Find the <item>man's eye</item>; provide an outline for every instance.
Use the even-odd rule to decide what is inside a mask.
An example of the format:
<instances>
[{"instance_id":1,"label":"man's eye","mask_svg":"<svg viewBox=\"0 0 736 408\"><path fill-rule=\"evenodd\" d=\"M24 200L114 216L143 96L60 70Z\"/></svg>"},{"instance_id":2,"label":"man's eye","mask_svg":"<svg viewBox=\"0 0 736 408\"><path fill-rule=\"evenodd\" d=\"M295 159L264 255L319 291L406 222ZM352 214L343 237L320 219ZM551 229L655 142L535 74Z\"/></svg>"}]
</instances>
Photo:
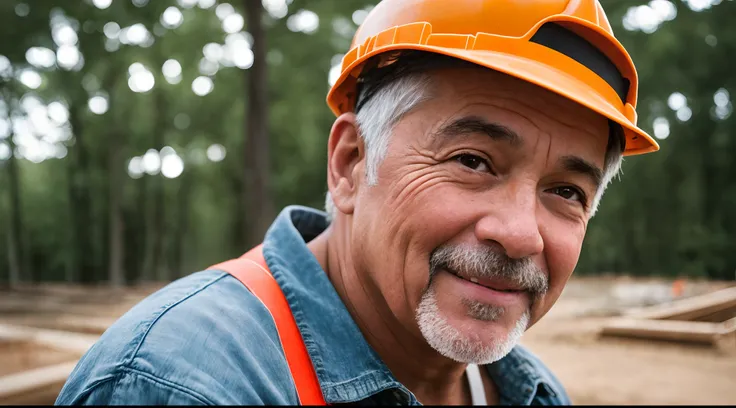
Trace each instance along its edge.
<instances>
[{"instance_id":1,"label":"man's eye","mask_svg":"<svg viewBox=\"0 0 736 408\"><path fill-rule=\"evenodd\" d=\"M470 154L462 154L458 156L455 159L463 165L473 170L483 172L490 172L490 167L487 162L487 161L477 156Z\"/></svg>"},{"instance_id":2,"label":"man's eye","mask_svg":"<svg viewBox=\"0 0 736 408\"><path fill-rule=\"evenodd\" d=\"M584 194L577 189L573 187L565 186L560 186L562 187L557 187L552 190L552 192L567 200L572 200L581 202L585 205L586 203Z\"/></svg>"}]
</instances>

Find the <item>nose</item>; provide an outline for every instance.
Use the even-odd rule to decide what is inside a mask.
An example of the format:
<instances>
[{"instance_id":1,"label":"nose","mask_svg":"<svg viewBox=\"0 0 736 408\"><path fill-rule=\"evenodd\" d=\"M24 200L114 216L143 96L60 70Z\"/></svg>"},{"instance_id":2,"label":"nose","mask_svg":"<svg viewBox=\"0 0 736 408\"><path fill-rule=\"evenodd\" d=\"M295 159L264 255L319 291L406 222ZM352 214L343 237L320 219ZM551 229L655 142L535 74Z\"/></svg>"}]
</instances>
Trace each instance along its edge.
<instances>
[{"instance_id":1,"label":"nose","mask_svg":"<svg viewBox=\"0 0 736 408\"><path fill-rule=\"evenodd\" d=\"M475 236L482 242L495 243L501 246L509 257L516 259L532 256L542 253L545 245L541 234L537 217L537 199L536 188L532 186L520 188L514 188L510 186L502 191L497 191L492 198L485 214L475 225Z\"/></svg>"}]
</instances>

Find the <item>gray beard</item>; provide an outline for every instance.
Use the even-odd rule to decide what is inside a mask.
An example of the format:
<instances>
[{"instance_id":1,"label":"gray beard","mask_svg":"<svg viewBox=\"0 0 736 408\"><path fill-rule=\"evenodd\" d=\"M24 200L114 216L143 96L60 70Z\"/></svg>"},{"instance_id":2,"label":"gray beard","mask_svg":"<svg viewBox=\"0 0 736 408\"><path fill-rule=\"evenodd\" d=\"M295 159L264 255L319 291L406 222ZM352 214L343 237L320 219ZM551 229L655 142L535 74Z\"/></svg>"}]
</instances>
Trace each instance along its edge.
<instances>
[{"instance_id":1,"label":"gray beard","mask_svg":"<svg viewBox=\"0 0 736 408\"><path fill-rule=\"evenodd\" d=\"M467 316L480 321L495 321L501 318L505 312L504 308L475 301L466 299L462 299L462 303L467 309Z\"/></svg>"},{"instance_id":2,"label":"gray beard","mask_svg":"<svg viewBox=\"0 0 736 408\"><path fill-rule=\"evenodd\" d=\"M532 302L548 290L548 279L545 273L536 266L531 258L513 259L488 246L444 245L433 251L430 258L429 283L416 311L416 318L421 332L428 344L442 355L455 361L480 365L489 364L499 360L511 351L528 327L531 316L531 305L515 323L513 328L503 337L483 342L476 333L465 333L451 325L439 309L432 284L437 273L441 270L453 271L475 277L500 278L513 283L530 294ZM497 321L507 312L504 308L463 298L462 303L466 310L465 314L473 319L486 322Z\"/></svg>"},{"instance_id":3,"label":"gray beard","mask_svg":"<svg viewBox=\"0 0 736 408\"><path fill-rule=\"evenodd\" d=\"M454 361L482 365L490 364L506 356L518 342L529 325L530 317L529 310L525 311L512 328L505 336L486 342L481 341L476 333L464 333L450 324L438 307L434 289L430 287L424 294L416 311L416 319L421 332L428 344L440 354ZM468 314L476 313L480 315L481 319L497 318L505 312L502 308L485 305L473 305L474 302L468 302Z\"/></svg>"}]
</instances>

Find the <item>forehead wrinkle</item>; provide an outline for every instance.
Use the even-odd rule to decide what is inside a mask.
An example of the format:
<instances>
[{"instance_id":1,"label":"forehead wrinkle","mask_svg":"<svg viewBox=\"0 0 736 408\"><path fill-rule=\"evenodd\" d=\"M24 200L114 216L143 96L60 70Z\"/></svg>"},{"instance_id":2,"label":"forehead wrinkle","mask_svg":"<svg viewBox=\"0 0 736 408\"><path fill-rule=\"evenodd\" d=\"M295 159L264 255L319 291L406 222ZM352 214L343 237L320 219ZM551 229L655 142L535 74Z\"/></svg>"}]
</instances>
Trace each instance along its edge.
<instances>
[{"instance_id":1,"label":"forehead wrinkle","mask_svg":"<svg viewBox=\"0 0 736 408\"><path fill-rule=\"evenodd\" d=\"M592 115L577 114L572 105L563 103L564 101L543 94L531 93L526 99L506 87L470 87L467 81L457 85L443 84L434 101L447 106L447 100L442 99L442 94L447 95L452 99L458 100L459 104L449 104L457 107L431 127L430 132L435 132L443 125L462 114L477 114L481 117L507 127L520 135L522 139L537 138L529 144L538 146L534 149L541 153L539 143L544 143L541 138L547 137L546 166L552 165L553 142L564 142L568 134L577 134L591 141L606 141L608 133L608 125L604 123L605 133L595 129ZM569 121L565 115L554 115L559 109L572 116ZM497 117L504 112L511 116L505 120ZM520 123L530 127L521 132ZM558 128L554 135L550 132L551 128ZM540 104L547 104L546 108L539 108ZM489 108L497 112L488 112ZM557 126L550 126L553 122ZM441 92L443 87L446 92ZM575 105L581 109L585 108ZM515 127L513 121L517 122Z\"/></svg>"},{"instance_id":2,"label":"forehead wrinkle","mask_svg":"<svg viewBox=\"0 0 736 408\"><path fill-rule=\"evenodd\" d=\"M534 142L535 147L544 142L543 138L547 138L547 149L545 163L545 167L552 165L555 161L552 157L553 144L557 141L560 142L565 136L565 134L560 134L556 136L552 133L537 125L537 123L524 113L505 106L492 105L501 110L509 112L522 119L529 125L536 130L536 134L537 138ZM542 116L563 126L571 131L577 131L581 132L586 136L594 140L600 138L599 134L593 132L578 126L572 126L567 124L558 118L549 115L544 111L540 111L520 101L520 104L527 107ZM597 177L591 177L597 181L597 186L601 184ZM528 134L525 132L516 132L520 135ZM499 98L501 99L512 100L509 98ZM606 141L608 137L608 133L606 133ZM584 162L592 163L584 159ZM598 169L598 166L592 166Z\"/></svg>"},{"instance_id":3,"label":"forehead wrinkle","mask_svg":"<svg viewBox=\"0 0 736 408\"><path fill-rule=\"evenodd\" d=\"M491 100L486 101L481 101L467 102L453 111L453 114L449 115L434 128L432 133L436 133L440 129L445 126L456 117L467 113L472 114L480 110L476 108L486 109L490 106L499 111L508 113L528 124L532 128L533 132L522 132L518 130L519 126L514 126L507 120L496 120L490 114L489 122L498 124L505 127L519 135L523 144L523 141L533 136L528 133L534 133L536 137L528 145L533 147L532 151L538 150L540 143L544 143L545 135L547 140L547 150L545 167L551 163L552 141L552 135L547 131L541 127L526 114L510 107L506 104L498 104ZM495 98L504 101L506 100L511 101L509 98ZM487 115L476 115L482 118L489 116Z\"/></svg>"},{"instance_id":4,"label":"forehead wrinkle","mask_svg":"<svg viewBox=\"0 0 736 408\"><path fill-rule=\"evenodd\" d=\"M556 104L550 109L538 109L531 105L518 100L519 103L548 120L562 126L564 128L569 131L576 132L580 132L591 138L600 138L601 134L593 128L592 122L584 120L579 120L581 116L575 115L571 122L564 121L566 115L555 115L551 112L555 112L554 107L562 107L563 104ZM541 130L532 120L525 115L517 111L513 111L523 117L535 127ZM605 127L604 136L608 137L608 125L604 123ZM603 122L603 117L597 117ZM549 133L550 138L554 136Z\"/></svg>"},{"instance_id":5,"label":"forehead wrinkle","mask_svg":"<svg viewBox=\"0 0 736 408\"><path fill-rule=\"evenodd\" d=\"M464 106L460 106L450 113L442 116L432 124L426 127L426 129L418 140L420 145L424 144L421 142L426 142L428 147L434 144L443 140L442 138L438 137L438 132L444 128L456 118L462 115L461 113L465 108ZM424 121L420 121L421 124Z\"/></svg>"},{"instance_id":6,"label":"forehead wrinkle","mask_svg":"<svg viewBox=\"0 0 736 408\"><path fill-rule=\"evenodd\" d=\"M522 139L516 132L505 126L496 122L489 121L478 115L470 114L453 120L449 123L442 126L431 136L434 138L448 138L459 137L476 134L482 134L487 136L494 141L503 141L515 148L522 147L523 143Z\"/></svg>"},{"instance_id":7,"label":"forehead wrinkle","mask_svg":"<svg viewBox=\"0 0 736 408\"><path fill-rule=\"evenodd\" d=\"M485 102L475 102L467 103L462 107L456 111L456 113L462 111L475 112L475 107L485 108L487 109L489 105L500 111L506 112L516 116L522 119L537 130L541 131L541 128L530 118L525 114L503 104L496 104L490 101ZM521 132L506 123L504 123L509 121L497 120L489 117L488 121L498 123L498 124L508 128L521 136L525 132ZM483 115L480 117L484 117L487 115Z\"/></svg>"},{"instance_id":8,"label":"forehead wrinkle","mask_svg":"<svg viewBox=\"0 0 736 408\"><path fill-rule=\"evenodd\" d=\"M523 139L525 135L527 139L534 136L534 140L529 145L534 147L531 151L535 151L539 149L541 144L547 140L547 149L545 163L546 168L551 162L553 135L540 126L533 120L524 113L505 107L499 107L499 109L509 112L515 115L526 122L530 126L533 128L534 132L517 132ZM534 133L534 135L530 135L529 133Z\"/></svg>"},{"instance_id":9,"label":"forehead wrinkle","mask_svg":"<svg viewBox=\"0 0 736 408\"><path fill-rule=\"evenodd\" d=\"M479 98L492 105L500 107L498 103L492 103L497 100L518 104L570 129L579 130L597 137L601 137L593 124L599 121L604 125L607 135L607 124L602 116L583 106L569 100L562 96L533 84L518 79L493 70L480 69L476 70L446 70L449 74L441 75L437 73L433 74L435 78L446 78L437 82L437 100L444 94L465 101ZM571 117L569 124L564 120L566 115L560 115L560 110ZM513 109L506 109L516 113L520 113Z\"/></svg>"},{"instance_id":10,"label":"forehead wrinkle","mask_svg":"<svg viewBox=\"0 0 736 408\"><path fill-rule=\"evenodd\" d=\"M581 116L573 112L565 104L555 98L544 98L537 96L530 99L552 107L547 109L540 109L534 104L527 101L508 91L494 90L497 94L490 95L481 93L482 91L473 89L468 95L471 97L479 97L488 100L481 102L473 102L465 104L466 108L478 105L489 105L501 110L517 115L522 118L529 124L539 130L541 128L528 115L518 109L514 109L513 105L517 104L541 116L545 119L556 123L572 131L580 131L591 137L600 137L599 132L593 130L592 126L581 126L582 124L591 122L586 120L578 120ZM554 114L562 109L567 110L569 114L575 118L572 123L564 120L565 115ZM585 107L579 106L582 109L588 111ZM592 117L597 114L590 112ZM495 101L500 101L503 103L495 103ZM603 120L602 116L597 118ZM607 131L608 127L605 125L607 135Z\"/></svg>"}]
</instances>

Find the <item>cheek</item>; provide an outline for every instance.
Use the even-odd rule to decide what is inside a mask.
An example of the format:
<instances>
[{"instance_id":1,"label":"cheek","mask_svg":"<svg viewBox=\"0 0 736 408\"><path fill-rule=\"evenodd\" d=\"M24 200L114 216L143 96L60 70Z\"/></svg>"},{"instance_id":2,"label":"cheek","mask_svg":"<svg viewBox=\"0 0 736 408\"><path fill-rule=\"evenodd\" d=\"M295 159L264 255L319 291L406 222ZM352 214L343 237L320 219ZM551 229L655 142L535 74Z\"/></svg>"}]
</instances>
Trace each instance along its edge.
<instances>
[{"instance_id":1,"label":"cheek","mask_svg":"<svg viewBox=\"0 0 736 408\"><path fill-rule=\"evenodd\" d=\"M414 311L429 283L429 260L432 250L466 232L472 233L472 225L476 215L465 196L450 184L441 180L426 178L423 182L401 186L397 184L384 187L379 184L366 191L366 202L370 202L373 210L364 214L371 217L369 233L361 234L370 244L372 261L365 263L369 265L380 265L371 274L386 301L395 314L403 319L414 319Z\"/></svg>"},{"instance_id":2,"label":"cheek","mask_svg":"<svg viewBox=\"0 0 736 408\"><path fill-rule=\"evenodd\" d=\"M415 170L399 176L387 177L388 180L395 180L386 187L381 211L385 218L390 235L398 237L412 235L411 240L425 241L434 244L433 248L445 242L463 230L477 218L478 210L473 204L483 205L472 192L458 186L458 180L443 168L438 168L432 165L418 165Z\"/></svg>"},{"instance_id":3,"label":"cheek","mask_svg":"<svg viewBox=\"0 0 736 408\"><path fill-rule=\"evenodd\" d=\"M540 306L540 317L548 311L557 300L572 274L579 258L585 233L585 225L580 223L573 223L566 220L550 219L540 228L545 242L545 256L549 274L549 290Z\"/></svg>"}]
</instances>

